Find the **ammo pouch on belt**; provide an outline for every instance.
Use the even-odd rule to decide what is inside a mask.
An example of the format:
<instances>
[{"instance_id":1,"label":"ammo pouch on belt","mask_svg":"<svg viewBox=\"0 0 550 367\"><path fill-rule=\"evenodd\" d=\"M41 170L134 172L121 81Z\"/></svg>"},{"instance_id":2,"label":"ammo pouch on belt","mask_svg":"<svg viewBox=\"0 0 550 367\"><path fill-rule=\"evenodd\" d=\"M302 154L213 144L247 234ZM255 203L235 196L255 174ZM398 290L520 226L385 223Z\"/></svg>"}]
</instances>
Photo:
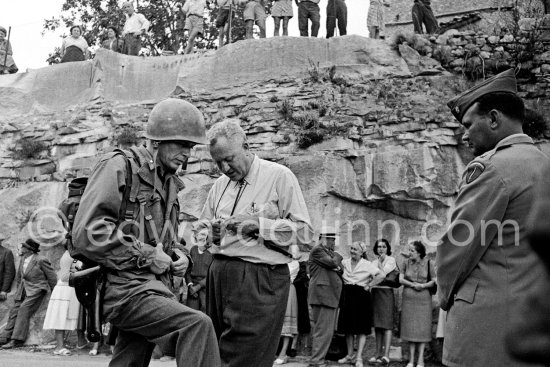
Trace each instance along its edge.
<instances>
[{"instance_id":1,"label":"ammo pouch on belt","mask_svg":"<svg viewBox=\"0 0 550 367\"><path fill-rule=\"evenodd\" d=\"M85 324L86 334L88 341L93 342L99 342L101 335L101 311L103 288L103 272L99 266L95 266L90 268L71 273L69 279L69 285L75 288L75 292L78 300L84 308L86 312Z\"/></svg>"}]
</instances>

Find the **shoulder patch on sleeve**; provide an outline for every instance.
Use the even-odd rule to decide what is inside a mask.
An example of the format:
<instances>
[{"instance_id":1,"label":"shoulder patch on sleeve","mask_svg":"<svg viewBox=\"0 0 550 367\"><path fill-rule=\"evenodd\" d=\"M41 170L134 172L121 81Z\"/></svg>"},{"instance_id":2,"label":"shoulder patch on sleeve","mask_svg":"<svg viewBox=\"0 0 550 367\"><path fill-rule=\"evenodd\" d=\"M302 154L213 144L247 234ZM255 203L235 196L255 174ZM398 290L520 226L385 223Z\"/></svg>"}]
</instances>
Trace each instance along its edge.
<instances>
[{"instance_id":1,"label":"shoulder patch on sleeve","mask_svg":"<svg viewBox=\"0 0 550 367\"><path fill-rule=\"evenodd\" d=\"M476 180L484 171L485 170L485 166L483 163L479 162L475 161L477 162L473 162L468 166L466 176L466 183L469 184Z\"/></svg>"}]
</instances>

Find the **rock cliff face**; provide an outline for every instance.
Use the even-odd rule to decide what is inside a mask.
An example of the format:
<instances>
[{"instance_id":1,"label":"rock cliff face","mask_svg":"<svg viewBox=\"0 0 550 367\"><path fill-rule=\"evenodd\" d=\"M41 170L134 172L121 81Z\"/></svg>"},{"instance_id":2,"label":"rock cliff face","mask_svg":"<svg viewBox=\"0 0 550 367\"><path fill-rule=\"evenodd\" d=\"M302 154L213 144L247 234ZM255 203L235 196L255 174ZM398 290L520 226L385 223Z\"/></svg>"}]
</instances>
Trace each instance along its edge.
<instances>
[{"instance_id":1,"label":"rock cliff face","mask_svg":"<svg viewBox=\"0 0 550 367\"><path fill-rule=\"evenodd\" d=\"M51 242L63 234L60 224L54 220L43 221L29 217L33 210L43 206L56 206L65 194L65 180L89 173L100 154L120 144L139 144L150 111L156 102L171 95L191 101L203 112L208 125L227 118L237 119L246 131L253 151L259 156L288 166L298 176L315 228L325 223L341 227L340 250L346 253L350 241L363 240L372 246L374 239L382 235L389 239L396 252L411 239L423 237L434 242L442 232L465 164L472 158L460 143L461 128L444 106L447 99L466 88L462 80L444 71L439 64L408 49L404 58L385 43L356 36L347 36L328 40L285 37L241 42L225 47L218 52L189 57L136 58L100 51L93 61L60 65L35 71L21 76L0 77L0 95L11 98L1 104L0 177L3 221L0 230L9 236L7 243L13 249L38 225L46 226ZM210 187L219 174L205 147L197 147L182 178L187 187L182 191L182 237L189 239L189 226L198 216ZM55 265L62 251L61 244L43 250ZM29 140L42 142L29 159ZM29 343L39 342L43 336L34 331ZM547 143L540 142L541 149L550 150ZM5 303L0 313L5 315Z\"/></svg>"}]
</instances>

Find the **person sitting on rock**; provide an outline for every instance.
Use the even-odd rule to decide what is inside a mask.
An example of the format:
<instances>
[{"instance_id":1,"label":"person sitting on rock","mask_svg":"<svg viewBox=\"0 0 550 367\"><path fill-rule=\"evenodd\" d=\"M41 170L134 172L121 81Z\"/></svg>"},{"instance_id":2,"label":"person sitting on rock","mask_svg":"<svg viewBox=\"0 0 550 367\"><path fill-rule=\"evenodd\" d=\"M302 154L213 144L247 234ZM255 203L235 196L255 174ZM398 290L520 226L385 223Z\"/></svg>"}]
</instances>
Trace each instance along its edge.
<instances>
[{"instance_id":1,"label":"person sitting on rock","mask_svg":"<svg viewBox=\"0 0 550 367\"><path fill-rule=\"evenodd\" d=\"M246 3L243 15L244 17L246 28L246 39L253 39L253 29L254 23L259 26L260 34L260 38L266 38L266 19L267 17L265 9L263 0L250 0Z\"/></svg>"},{"instance_id":2,"label":"person sitting on rock","mask_svg":"<svg viewBox=\"0 0 550 367\"><path fill-rule=\"evenodd\" d=\"M13 53L10 42L6 38L7 33L4 27L0 26L0 74L17 73L18 69L12 57Z\"/></svg>"},{"instance_id":3,"label":"person sitting on rock","mask_svg":"<svg viewBox=\"0 0 550 367\"><path fill-rule=\"evenodd\" d=\"M185 23L184 30L188 31L188 40L187 45L185 49L184 54L188 54L192 52L194 47L195 39L199 34L202 35L204 31L204 21L203 16L205 8L208 6L208 2L205 0L187 0L184 4L182 10L186 17Z\"/></svg>"},{"instance_id":4,"label":"person sitting on rock","mask_svg":"<svg viewBox=\"0 0 550 367\"><path fill-rule=\"evenodd\" d=\"M57 282L57 277L49 260L43 256L38 255L40 244L32 238L30 238L20 245L19 254L21 258L17 276L16 275L17 288L14 306L10 311L5 329L0 337L0 344L4 344L1 349L9 349L22 346L27 338L30 320L41 304L48 291L53 289Z\"/></svg>"}]
</instances>

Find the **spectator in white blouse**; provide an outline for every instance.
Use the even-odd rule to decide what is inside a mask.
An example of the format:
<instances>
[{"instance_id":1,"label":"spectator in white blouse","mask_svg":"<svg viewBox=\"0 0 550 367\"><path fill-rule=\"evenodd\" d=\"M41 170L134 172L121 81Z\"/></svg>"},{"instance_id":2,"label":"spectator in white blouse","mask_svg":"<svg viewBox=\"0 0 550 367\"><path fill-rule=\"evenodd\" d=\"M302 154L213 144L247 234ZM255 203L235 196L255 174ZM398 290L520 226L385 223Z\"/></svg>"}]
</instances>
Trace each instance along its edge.
<instances>
[{"instance_id":1,"label":"spectator in white blouse","mask_svg":"<svg viewBox=\"0 0 550 367\"><path fill-rule=\"evenodd\" d=\"M375 330L376 342L376 356L370 359L369 363L389 364L389 354L394 322L394 292L392 288L380 284L372 287L371 292L373 308L373 322ZM381 272L384 277L397 268L395 257L390 256L392 253L390 243L385 239L380 239L375 242L372 252L379 257L372 262Z\"/></svg>"},{"instance_id":2,"label":"spectator in white blouse","mask_svg":"<svg viewBox=\"0 0 550 367\"><path fill-rule=\"evenodd\" d=\"M351 257L342 261L344 287L341 300L338 327L339 332L346 334L346 339L348 355L337 362L342 364L347 363L355 363L355 367L363 367L362 356L366 340L366 336L371 333L372 323L372 307L371 296L369 291L372 283L381 281L382 272L371 262L361 257L366 250L366 244L362 242L354 242L350 249L350 253ZM358 335L358 341L357 354L354 356L354 335Z\"/></svg>"},{"instance_id":3,"label":"spectator in white blouse","mask_svg":"<svg viewBox=\"0 0 550 367\"><path fill-rule=\"evenodd\" d=\"M62 46L60 51L61 57L61 63L68 62L79 61L83 61L89 58L89 54L88 49L89 45L82 35L83 32L81 27L77 25L73 25L70 29L71 36L66 37L63 39Z\"/></svg>"}]
</instances>

